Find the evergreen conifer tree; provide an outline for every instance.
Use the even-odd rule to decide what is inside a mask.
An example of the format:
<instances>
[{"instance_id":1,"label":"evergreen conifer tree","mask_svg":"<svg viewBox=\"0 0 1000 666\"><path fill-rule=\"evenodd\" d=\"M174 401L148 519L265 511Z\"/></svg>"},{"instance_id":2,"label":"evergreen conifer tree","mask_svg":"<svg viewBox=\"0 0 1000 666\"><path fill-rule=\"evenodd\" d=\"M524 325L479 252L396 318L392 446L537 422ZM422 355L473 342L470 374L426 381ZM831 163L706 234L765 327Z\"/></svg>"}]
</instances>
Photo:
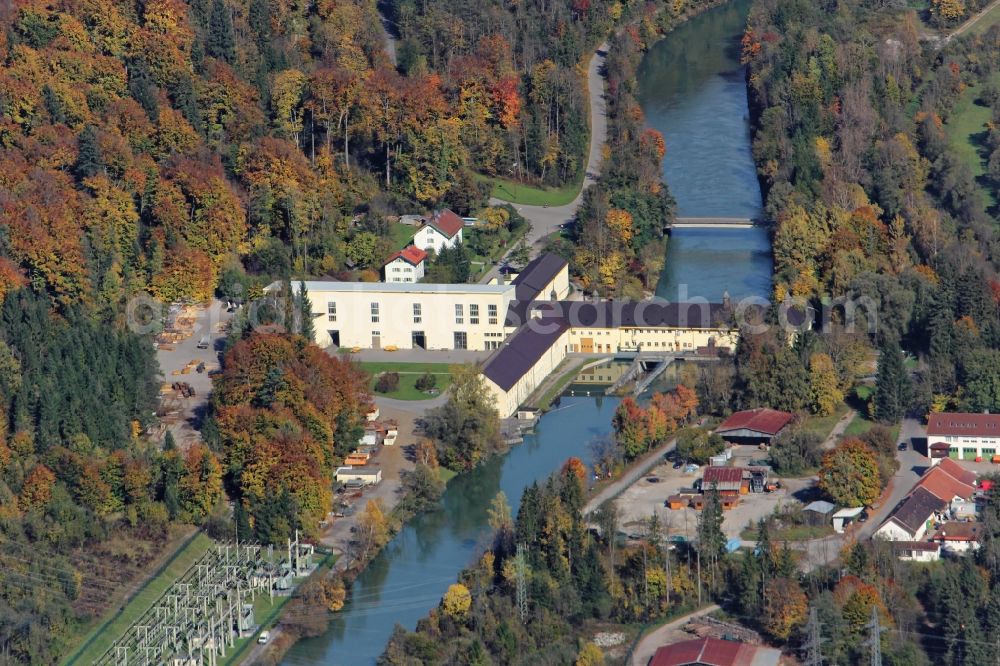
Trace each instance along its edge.
<instances>
[{"instance_id":1,"label":"evergreen conifer tree","mask_svg":"<svg viewBox=\"0 0 1000 666\"><path fill-rule=\"evenodd\" d=\"M300 327L300 334L310 341L315 341L315 329L312 312L312 306L304 280L299 282L299 291L297 297L301 320Z\"/></svg>"},{"instance_id":2,"label":"evergreen conifer tree","mask_svg":"<svg viewBox=\"0 0 1000 666\"><path fill-rule=\"evenodd\" d=\"M209 21L209 32L206 47L207 54L231 64L235 61L235 38L231 15L223 0L213 0Z\"/></svg>"},{"instance_id":3,"label":"evergreen conifer tree","mask_svg":"<svg viewBox=\"0 0 1000 666\"><path fill-rule=\"evenodd\" d=\"M97 129L92 125L86 125L78 137L78 157L73 169L78 179L92 177L104 171L104 165L98 141Z\"/></svg>"},{"instance_id":4,"label":"evergreen conifer tree","mask_svg":"<svg viewBox=\"0 0 1000 666\"><path fill-rule=\"evenodd\" d=\"M878 420L884 423L894 423L899 421L905 414L912 393L910 380L905 368L902 353L898 345L893 340L882 344L878 365L875 398L875 415Z\"/></svg>"}]
</instances>

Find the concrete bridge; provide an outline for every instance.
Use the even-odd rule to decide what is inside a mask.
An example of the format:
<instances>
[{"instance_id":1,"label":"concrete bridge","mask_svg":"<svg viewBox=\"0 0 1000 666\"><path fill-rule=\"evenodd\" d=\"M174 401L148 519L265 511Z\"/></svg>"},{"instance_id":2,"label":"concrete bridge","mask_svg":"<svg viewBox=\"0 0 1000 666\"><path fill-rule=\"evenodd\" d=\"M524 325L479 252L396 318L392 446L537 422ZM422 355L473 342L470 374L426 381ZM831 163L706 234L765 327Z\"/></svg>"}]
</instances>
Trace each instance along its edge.
<instances>
[{"instance_id":1,"label":"concrete bridge","mask_svg":"<svg viewBox=\"0 0 1000 666\"><path fill-rule=\"evenodd\" d=\"M742 229L751 228L760 222L750 218L703 217L677 217L673 222L666 225L665 229L669 231L676 228L733 228Z\"/></svg>"}]
</instances>

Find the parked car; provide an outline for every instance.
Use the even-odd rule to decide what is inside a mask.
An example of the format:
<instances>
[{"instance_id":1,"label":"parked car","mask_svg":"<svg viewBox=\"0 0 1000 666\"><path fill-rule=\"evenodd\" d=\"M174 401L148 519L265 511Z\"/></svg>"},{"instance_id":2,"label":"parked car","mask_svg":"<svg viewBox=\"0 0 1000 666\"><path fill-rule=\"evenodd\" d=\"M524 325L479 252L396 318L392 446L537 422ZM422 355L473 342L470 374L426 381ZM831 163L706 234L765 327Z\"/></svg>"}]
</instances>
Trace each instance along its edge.
<instances>
[{"instance_id":1,"label":"parked car","mask_svg":"<svg viewBox=\"0 0 1000 666\"><path fill-rule=\"evenodd\" d=\"M869 517L867 510L866 510L864 511L863 511L858 515L857 520L860 524L867 521Z\"/></svg>"},{"instance_id":2,"label":"parked car","mask_svg":"<svg viewBox=\"0 0 1000 666\"><path fill-rule=\"evenodd\" d=\"M689 463L684 469L686 473L695 473L700 469L699 465L693 463Z\"/></svg>"},{"instance_id":3,"label":"parked car","mask_svg":"<svg viewBox=\"0 0 1000 666\"><path fill-rule=\"evenodd\" d=\"M659 477L653 476L648 476L650 477L646 477L646 481L650 483L659 483L661 479Z\"/></svg>"},{"instance_id":4,"label":"parked car","mask_svg":"<svg viewBox=\"0 0 1000 666\"><path fill-rule=\"evenodd\" d=\"M269 631L263 631L259 636L257 642L260 644L266 644L269 639Z\"/></svg>"},{"instance_id":5,"label":"parked car","mask_svg":"<svg viewBox=\"0 0 1000 666\"><path fill-rule=\"evenodd\" d=\"M898 444L898 450L901 451L907 450L908 447L907 442L903 441Z\"/></svg>"},{"instance_id":6,"label":"parked car","mask_svg":"<svg viewBox=\"0 0 1000 666\"><path fill-rule=\"evenodd\" d=\"M673 464L673 469L678 469L682 467L683 466L683 462L679 460L676 460Z\"/></svg>"}]
</instances>

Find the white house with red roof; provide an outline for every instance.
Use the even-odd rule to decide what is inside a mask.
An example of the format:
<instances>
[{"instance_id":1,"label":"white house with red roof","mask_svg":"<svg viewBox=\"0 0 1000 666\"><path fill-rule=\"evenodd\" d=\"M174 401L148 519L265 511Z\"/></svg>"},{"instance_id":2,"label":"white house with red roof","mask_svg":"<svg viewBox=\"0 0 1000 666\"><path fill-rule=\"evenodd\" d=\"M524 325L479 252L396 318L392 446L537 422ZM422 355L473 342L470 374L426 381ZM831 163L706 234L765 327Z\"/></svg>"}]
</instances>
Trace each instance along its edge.
<instances>
[{"instance_id":1,"label":"white house with red roof","mask_svg":"<svg viewBox=\"0 0 1000 666\"><path fill-rule=\"evenodd\" d=\"M464 225L462 218L448 208L442 211L435 211L425 224L418 229L413 239L413 245L428 252L432 250L438 255L445 247L453 247L462 241L462 233Z\"/></svg>"},{"instance_id":2,"label":"white house with red roof","mask_svg":"<svg viewBox=\"0 0 1000 666\"><path fill-rule=\"evenodd\" d=\"M1000 414L978 413L961 413L943 412L929 414L927 429L927 442L932 463L938 463L942 457L967 460L980 459L990 461L1000 452Z\"/></svg>"},{"instance_id":3,"label":"white house with red roof","mask_svg":"<svg viewBox=\"0 0 1000 666\"><path fill-rule=\"evenodd\" d=\"M424 277L427 255L426 251L411 245L391 255L384 264L383 269L385 282L408 283L415 283Z\"/></svg>"}]
</instances>

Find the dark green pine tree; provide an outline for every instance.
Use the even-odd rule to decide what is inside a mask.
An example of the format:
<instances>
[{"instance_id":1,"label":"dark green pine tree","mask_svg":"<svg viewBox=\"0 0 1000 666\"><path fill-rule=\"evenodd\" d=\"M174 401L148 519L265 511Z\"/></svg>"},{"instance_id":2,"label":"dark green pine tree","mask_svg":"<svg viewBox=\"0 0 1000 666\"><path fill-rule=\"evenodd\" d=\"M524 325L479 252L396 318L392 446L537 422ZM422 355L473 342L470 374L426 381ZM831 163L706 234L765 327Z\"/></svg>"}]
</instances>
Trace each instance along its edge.
<instances>
[{"instance_id":1,"label":"dark green pine tree","mask_svg":"<svg viewBox=\"0 0 1000 666\"><path fill-rule=\"evenodd\" d=\"M176 449L176 444L175 439L171 431L168 429L165 435L163 447L164 451L170 451Z\"/></svg>"},{"instance_id":2,"label":"dark green pine tree","mask_svg":"<svg viewBox=\"0 0 1000 666\"><path fill-rule=\"evenodd\" d=\"M174 105L197 132L202 133L203 129L203 125L197 101L197 94L195 90L192 77L184 75L179 77L171 90L171 95L173 99Z\"/></svg>"},{"instance_id":3,"label":"dark green pine tree","mask_svg":"<svg viewBox=\"0 0 1000 666\"><path fill-rule=\"evenodd\" d=\"M881 346L876 382L875 401L875 416L882 423L895 423L901 420L904 416L910 400L912 392L910 380L905 368L902 352L897 343L893 341L888 341Z\"/></svg>"},{"instance_id":4,"label":"dark green pine tree","mask_svg":"<svg viewBox=\"0 0 1000 666\"><path fill-rule=\"evenodd\" d=\"M50 116L53 123L64 123L66 119L65 111L63 103L55 92L47 83L42 90L44 105Z\"/></svg>"},{"instance_id":5,"label":"dark green pine tree","mask_svg":"<svg viewBox=\"0 0 1000 666\"><path fill-rule=\"evenodd\" d=\"M301 320L299 330L300 334L308 340L315 341L315 329L312 308L312 304L304 281L300 281L299 290L297 297L299 312Z\"/></svg>"},{"instance_id":6,"label":"dark green pine tree","mask_svg":"<svg viewBox=\"0 0 1000 666\"><path fill-rule=\"evenodd\" d=\"M698 537L698 547L704 557L705 556L716 559L724 554L726 546L726 538L721 528L723 521L723 514L720 496L718 490L713 486L705 495L704 507L698 521L697 533Z\"/></svg>"},{"instance_id":7,"label":"dark green pine tree","mask_svg":"<svg viewBox=\"0 0 1000 666\"><path fill-rule=\"evenodd\" d=\"M158 118L158 102L156 88L149 71L148 65L144 58L135 58L129 63L128 70L129 79L128 83L130 94L142 107L150 119L155 122Z\"/></svg>"},{"instance_id":8,"label":"dark green pine tree","mask_svg":"<svg viewBox=\"0 0 1000 666\"><path fill-rule=\"evenodd\" d=\"M105 167L98 141L97 129L92 125L86 125L78 137L78 157L73 169L78 179L88 178L102 173Z\"/></svg>"},{"instance_id":9,"label":"dark green pine tree","mask_svg":"<svg viewBox=\"0 0 1000 666\"><path fill-rule=\"evenodd\" d=\"M209 31L206 46L207 55L217 58L231 64L235 61L236 56L235 49L235 38L231 15L223 0L213 0L209 21Z\"/></svg>"}]
</instances>

